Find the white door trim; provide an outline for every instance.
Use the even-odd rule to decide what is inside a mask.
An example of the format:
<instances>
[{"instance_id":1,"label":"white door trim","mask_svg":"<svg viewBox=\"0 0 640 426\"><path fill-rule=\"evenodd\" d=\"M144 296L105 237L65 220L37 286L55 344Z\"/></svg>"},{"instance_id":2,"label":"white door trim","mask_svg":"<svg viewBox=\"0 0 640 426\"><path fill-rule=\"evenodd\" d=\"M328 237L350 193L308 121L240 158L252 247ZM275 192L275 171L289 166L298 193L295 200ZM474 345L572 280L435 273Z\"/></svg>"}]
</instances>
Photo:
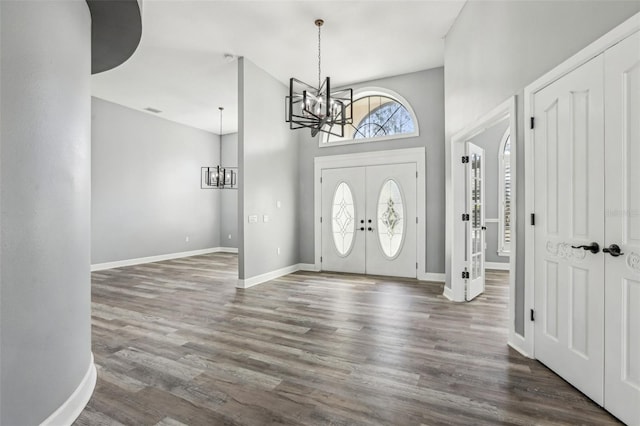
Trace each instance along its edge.
<instances>
[{"instance_id":1,"label":"white door trim","mask_svg":"<svg viewBox=\"0 0 640 426\"><path fill-rule=\"evenodd\" d=\"M320 181L323 169L408 163L415 163L418 174L417 183L417 215L418 219L417 230L417 251L416 251L418 266L417 276L418 280L429 280L431 276L426 270L426 151L424 147L412 148L361 153L314 157L314 236L315 266L316 270L321 270L321 263L320 258L322 250L320 215L321 217L321 190Z\"/></svg>"},{"instance_id":2,"label":"white door trim","mask_svg":"<svg viewBox=\"0 0 640 426\"><path fill-rule=\"evenodd\" d=\"M525 169L525 216L527 220L525 226L525 302L524 310L525 318L525 337L520 348L525 352L533 357L535 344L534 339L534 325L526 313L534 309L535 278L534 274L535 264L534 229L529 219L530 214L535 213L535 205L534 201L535 187L533 132L528 123L534 109L534 97L536 93L605 51L634 33L640 30L640 12L633 16L553 69L524 88L524 116L526 124L524 131Z\"/></svg>"},{"instance_id":3,"label":"white door trim","mask_svg":"<svg viewBox=\"0 0 640 426\"><path fill-rule=\"evenodd\" d=\"M464 188L464 171L460 164L465 142L508 117L511 136L512 174L512 186L513 190L512 203L512 229L517 230L517 207L516 203L517 173L517 155L518 145L516 127L516 97L512 96L475 122L453 135L451 142L451 188L452 193L449 198L453 200L453 211L448 203L446 227L447 236L446 241L450 245L451 261L451 271L450 282L445 283L445 295L453 301L461 302L465 301L465 282L459 271L463 271L465 266L464 253L465 225L460 218L465 209L463 197L456 196L456 188ZM524 337L515 332L515 291L517 232L513 232L511 244L512 250L509 263L509 299L508 303L509 315L509 344L523 351Z\"/></svg>"}]
</instances>

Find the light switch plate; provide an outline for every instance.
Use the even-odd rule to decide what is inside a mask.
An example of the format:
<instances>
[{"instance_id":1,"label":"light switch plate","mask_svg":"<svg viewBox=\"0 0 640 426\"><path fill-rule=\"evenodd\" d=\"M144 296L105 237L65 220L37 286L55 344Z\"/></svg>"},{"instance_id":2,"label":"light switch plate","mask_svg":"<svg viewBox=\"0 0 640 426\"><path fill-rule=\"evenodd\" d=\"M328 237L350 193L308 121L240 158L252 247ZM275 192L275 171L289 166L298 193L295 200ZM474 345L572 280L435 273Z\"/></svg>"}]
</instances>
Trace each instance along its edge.
<instances>
[{"instance_id":1,"label":"light switch plate","mask_svg":"<svg viewBox=\"0 0 640 426\"><path fill-rule=\"evenodd\" d=\"M257 223L258 221L258 216L256 215L249 215L248 218L248 222L251 223Z\"/></svg>"},{"instance_id":2,"label":"light switch plate","mask_svg":"<svg viewBox=\"0 0 640 426\"><path fill-rule=\"evenodd\" d=\"M263 215L263 222L265 223L269 222L270 219L268 215Z\"/></svg>"}]
</instances>

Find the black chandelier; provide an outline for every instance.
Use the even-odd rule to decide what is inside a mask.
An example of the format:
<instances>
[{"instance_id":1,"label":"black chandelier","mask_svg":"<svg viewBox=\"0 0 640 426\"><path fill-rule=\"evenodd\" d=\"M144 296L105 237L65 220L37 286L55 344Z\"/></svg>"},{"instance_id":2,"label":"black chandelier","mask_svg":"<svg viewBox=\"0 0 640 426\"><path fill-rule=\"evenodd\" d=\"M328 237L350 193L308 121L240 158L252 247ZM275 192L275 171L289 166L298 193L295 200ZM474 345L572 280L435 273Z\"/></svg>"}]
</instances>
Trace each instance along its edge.
<instances>
[{"instance_id":1,"label":"black chandelier","mask_svg":"<svg viewBox=\"0 0 640 426\"><path fill-rule=\"evenodd\" d=\"M236 168L226 167L219 165L211 167L201 167L201 189L235 189L237 185L237 175ZM220 163L222 163L222 115L224 108L219 106L220 116L220 142L219 147Z\"/></svg>"},{"instance_id":2,"label":"black chandelier","mask_svg":"<svg viewBox=\"0 0 640 426\"><path fill-rule=\"evenodd\" d=\"M321 76L321 27L325 22L321 19L316 19L315 24L318 28L318 86L314 87L295 78L290 78L289 94L285 99L286 103L285 110L285 121L290 123L290 129L310 128L312 137L316 136L320 131L344 138L344 126L352 122L352 114L353 90L349 88L332 91L329 76L322 81Z\"/></svg>"}]
</instances>

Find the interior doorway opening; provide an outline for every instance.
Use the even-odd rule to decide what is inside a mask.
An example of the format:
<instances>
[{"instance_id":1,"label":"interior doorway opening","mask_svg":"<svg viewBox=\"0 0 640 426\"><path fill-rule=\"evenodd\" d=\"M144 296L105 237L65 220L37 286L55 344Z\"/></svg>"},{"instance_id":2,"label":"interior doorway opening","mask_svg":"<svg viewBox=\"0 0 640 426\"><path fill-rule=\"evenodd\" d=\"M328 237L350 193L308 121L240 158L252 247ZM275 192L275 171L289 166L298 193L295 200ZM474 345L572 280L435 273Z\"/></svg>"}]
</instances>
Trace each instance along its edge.
<instances>
[{"instance_id":1,"label":"interior doorway opening","mask_svg":"<svg viewBox=\"0 0 640 426\"><path fill-rule=\"evenodd\" d=\"M453 136L451 146L451 169L453 210L448 212L448 232L451 237L451 269L450 280L445 284L444 295L451 300L458 302L468 301L483 293L487 271L504 271L509 273L509 337L511 342L515 337L515 316L516 226L516 133L515 96L501 104L477 121Z\"/></svg>"}]
</instances>

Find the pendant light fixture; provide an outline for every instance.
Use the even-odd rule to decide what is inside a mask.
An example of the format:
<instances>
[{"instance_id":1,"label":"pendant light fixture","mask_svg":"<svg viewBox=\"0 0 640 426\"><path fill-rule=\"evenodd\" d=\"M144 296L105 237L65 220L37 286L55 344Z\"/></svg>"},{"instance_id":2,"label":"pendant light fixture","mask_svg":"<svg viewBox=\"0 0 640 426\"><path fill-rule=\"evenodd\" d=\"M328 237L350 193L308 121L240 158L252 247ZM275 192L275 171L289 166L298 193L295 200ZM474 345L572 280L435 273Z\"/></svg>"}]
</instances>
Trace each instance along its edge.
<instances>
[{"instance_id":1,"label":"pendant light fixture","mask_svg":"<svg viewBox=\"0 0 640 426\"><path fill-rule=\"evenodd\" d=\"M335 91L331 91L330 78L321 79L321 28L324 23L323 19L316 19L315 24L318 29L318 85L314 87L295 78L290 78L289 94L285 99L285 121L290 123L290 129L310 128L312 137L316 136L320 131L344 138L344 126L352 122L352 114L351 107L353 100L353 90L349 88Z\"/></svg>"},{"instance_id":2,"label":"pendant light fixture","mask_svg":"<svg viewBox=\"0 0 640 426\"><path fill-rule=\"evenodd\" d=\"M212 167L201 167L201 189L235 189L237 184L237 173L234 168L219 165ZM224 108L219 106L220 116L220 129L219 133L220 137L219 150L219 156L220 164L222 164L222 116Z\"/></svg>"}]
</instances>

